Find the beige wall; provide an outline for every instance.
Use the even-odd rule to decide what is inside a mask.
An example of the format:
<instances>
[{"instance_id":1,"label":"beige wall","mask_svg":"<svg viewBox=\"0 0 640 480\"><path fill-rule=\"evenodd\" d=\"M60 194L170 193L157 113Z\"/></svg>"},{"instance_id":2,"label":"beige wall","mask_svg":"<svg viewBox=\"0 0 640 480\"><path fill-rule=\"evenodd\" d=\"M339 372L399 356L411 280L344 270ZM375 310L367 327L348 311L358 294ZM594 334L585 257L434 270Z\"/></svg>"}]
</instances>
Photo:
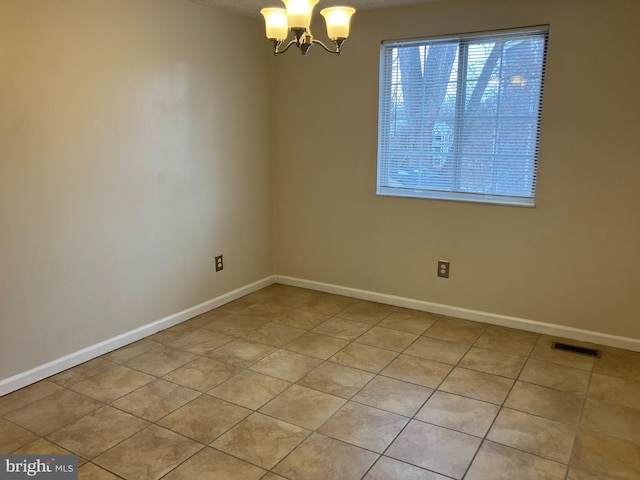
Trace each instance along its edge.
<instances>
[{"instance_id":1,"label":"beige wall","mask_svg":"<svg viewBox=\"0 0 640 480\"><path fill-rule=\"evenodd\" d=\"M177 0L1 0L0 9L0 380L206 301L274 273L640 339L640 214L640 134L640 73L634 48L640 7L636 0L446 1L421 6L356 13L352 36L339 59L315 49L304 59L294 51L276 59L269 55L260 20ZM484 30L547 23L551 26L536 209L375 197L379 41L386 39ZM452 260L452 279L435 279L436 259ZM212 256L225 254L225 271L214 274Z\"/></svg>"},{"instance_id":2,"label":"beige wall","mask_svg":"<svg viewBox=\"0 0 640 480\"><path fill-rule=\"evenodd\" d=\"M352 34L340 58L331 57L317 49L304 58L291 54L278 60L275 124L274 218L276 269L279 274L488 312L640 339L640 99L637 33L640 5L636 0L509 0L450 0L412 7L355 13ZM379 45L381 40L498 29L550 23L550 39L542 124L537 203L534 209L376 196L377 113ZM436 259L451 260L451 279L436 279Z\"/></svg>"},{"instance_id":3,"label":"beige wall","mask_svg":"<svg viewBox=\"0 0 640 480\"><path fill-rule=\"evenodd\" d=\"M261 21L179 0L0 0L0 380L211 299L272 274L268 139L268 45L264 51ZM223 252L226 270L214 274L213 256Z\"/></svg>"}]
</instances>

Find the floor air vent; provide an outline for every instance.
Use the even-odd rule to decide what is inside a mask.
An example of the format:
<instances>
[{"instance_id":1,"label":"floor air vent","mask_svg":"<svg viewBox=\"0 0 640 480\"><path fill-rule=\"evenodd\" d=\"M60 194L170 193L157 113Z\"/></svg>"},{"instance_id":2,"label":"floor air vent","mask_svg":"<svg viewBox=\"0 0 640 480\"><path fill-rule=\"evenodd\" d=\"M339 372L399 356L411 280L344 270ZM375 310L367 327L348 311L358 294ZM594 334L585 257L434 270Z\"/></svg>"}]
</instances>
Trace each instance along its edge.
<instances>
[{"instance_id":1,"label":"floor air vent","mask_svg":"<svg viewBox=\"0 0 640 480\"><path fill-rule=\"evenodd\" d=\"M573 345L565 344L566 343L553 342L552 348L564 351L600 358L602 353L600 350L592 349Z\"/></svg>"}]
</instances>

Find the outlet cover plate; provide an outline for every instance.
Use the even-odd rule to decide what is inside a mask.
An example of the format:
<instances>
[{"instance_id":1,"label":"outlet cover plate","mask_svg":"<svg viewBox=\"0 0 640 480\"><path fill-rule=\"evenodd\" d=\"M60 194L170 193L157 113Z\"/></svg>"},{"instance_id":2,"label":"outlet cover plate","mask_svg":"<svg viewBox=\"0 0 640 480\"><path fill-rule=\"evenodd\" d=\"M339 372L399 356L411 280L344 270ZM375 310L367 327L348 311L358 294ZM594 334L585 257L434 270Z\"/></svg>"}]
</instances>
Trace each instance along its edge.
<instances>
[{"instance_id":1,"label":"outlet cover plate","mask_svg":"<svg viewBox=\"0 0 640 480\"><path fill-rule=\"evenodd\" d=\"M450 261L438 260L438 265L437 276L443 278L449 278L450 270Z\"/></svg>"}]
</instances>

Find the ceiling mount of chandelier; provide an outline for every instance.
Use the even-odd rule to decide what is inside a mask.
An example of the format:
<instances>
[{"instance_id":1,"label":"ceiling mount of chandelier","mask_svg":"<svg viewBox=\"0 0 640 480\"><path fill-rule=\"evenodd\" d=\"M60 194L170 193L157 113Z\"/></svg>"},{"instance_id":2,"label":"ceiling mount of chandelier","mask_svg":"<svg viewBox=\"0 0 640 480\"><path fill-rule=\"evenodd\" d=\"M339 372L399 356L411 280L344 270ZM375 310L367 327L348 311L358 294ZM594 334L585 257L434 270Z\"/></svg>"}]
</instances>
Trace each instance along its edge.
<instances>
[{"instance_id":1,"label":"ceiling mount of chandelier","mask_svg":"<svg viewBox=\"0 0 640 480\"><path fill-rule=\"evenodd\" d=\"M313 38L310 29L311 17L315 6L319 0L282 0L286 8L264 8L260 11L265 20L266 36L274 44L274 54L278 55L285 52L293 45L297 46L303 55L306 55L310 47L314 44L319 44L327 52L340 55L342 45L348 37L351 16L356 12L353 7L337 6L323 9L319 12L325 19L327 30L327 35L336 48L332 50L322 42ZM290 30L294 37L285 47L281 48L288 37Z\"/></svg>"}]
</instances>

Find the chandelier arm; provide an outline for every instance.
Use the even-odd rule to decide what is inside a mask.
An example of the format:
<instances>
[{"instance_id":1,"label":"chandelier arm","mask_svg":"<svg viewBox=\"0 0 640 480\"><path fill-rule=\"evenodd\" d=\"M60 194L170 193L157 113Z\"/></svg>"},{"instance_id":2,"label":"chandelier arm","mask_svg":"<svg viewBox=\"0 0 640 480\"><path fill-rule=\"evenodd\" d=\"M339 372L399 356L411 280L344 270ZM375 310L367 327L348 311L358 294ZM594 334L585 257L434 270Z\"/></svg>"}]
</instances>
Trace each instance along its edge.
<instances>
[{"instance_id":1,"label":"chandelier arm","mask_svg":"<svg viewBox=\"0 0 640 480\"><path fill-rule=\"evenodd\" d=\"M291 46L296 44L298 42L294 39L288 43L284 49L280 50L278 50L278 47L281 45L276 46L274 50L274 55L277 55L285 53Z\"/></svg>"},{"instance_id":2,"label":"chandelier arm","mask_svg":"<svg viewBox=\"0 0 640 480\"><path fill-rule=\"evenodd\" d=\"M321 41L314 39L313 38L312 42L318 44L326 51L333 54L340 55L341 53L339 46L336 45L337 49L334 51L329 48Z\"/></svg>"},{"instance_id":3,"label":"chandelier arm","mask_svg":"<svg viewBox=\"0 0 640 480\"><path fill-rule=\"evenodd\" d=\"M287 51L291 45L292 45L297 42L295 40L291 40L283 50L278 50L280 47L284 42L276 40L273 40L273 54L275 55L279 55Z\"/></svg>"}]
</instances>

